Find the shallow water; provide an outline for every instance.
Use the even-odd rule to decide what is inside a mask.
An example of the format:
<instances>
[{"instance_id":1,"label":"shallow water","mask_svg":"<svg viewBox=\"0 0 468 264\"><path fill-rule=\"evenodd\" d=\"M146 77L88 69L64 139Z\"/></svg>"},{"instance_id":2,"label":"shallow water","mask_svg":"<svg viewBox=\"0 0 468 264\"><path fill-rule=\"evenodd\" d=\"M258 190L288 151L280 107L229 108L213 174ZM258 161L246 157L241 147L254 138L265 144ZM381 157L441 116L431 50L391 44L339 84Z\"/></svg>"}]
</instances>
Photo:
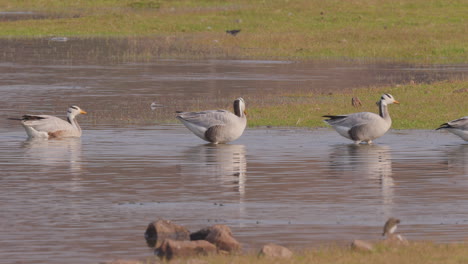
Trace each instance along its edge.
<instances>
[{"instance_id":1,"label":"shallow water","mask_svg":"<svg viewBox=\"0 0 468 264\"><path fill-rule=\"evenodd\" d=\"M48 263L90 263L117 258L136 258L151 255L142 235L148 223L159 218L169 219L186 226L192 231L217 223L227 224L246 249L258 247L264 243L275 242L296 248L327 243L340 243L356 239L379 239L383 223L390 215L403 219L398 231L411 240L429 239L439 242L452 242L467 239L464 231L468 226L468 197L465 192L468 185L468 145L451 134L435 131L391 131L372 145L355 146L329 129L309 130L258 129L247 130L242 138L228 145L207 145L190 133L181 125L117 128L87 131L81 139L26 141L19 128L2 133L0 148L1 175L0 194L2 216L0 249L1 263L38 262L48 259Z\"/></svg>"},{"instance_id":2,"label":"shallow water","mask_svg":"<svg viewBox=\"0 0 468 264\"><path fill-rule=\"evenodd\" d=\"M134 105L141 105L140 113L150 110L152 100L167 105L177 102L179 107L194 101L219 105L218 101L267 92L290 91L315 91L324 93L371 85L405 83L411 80L426 82L449 79L466 78L467 65L431 66L396 65L375 63L354 65L347 63L303 63L260 61L190 61L165 60L145 63L86 63L67 58L53 52L55 45L76 45L75 39L64 43L48 43L44 48L26 44L17 46L21 52L0 63L0 96L3 100L0 120L0 263L92 263L119 258L138 258L152 255L143 238L147 224L159 218L169 219L186 226L192 231L217 223L228 224L246 249L257 248L265 242L275 242L296 248L327 243L344 243L354 239L380 239L382 225L388 217L395 216L403 221L397 230L410 240L428 239L440 242L452 242L466 239L465 231L468 225L468 145L458 138L445 132L416 130L391 131L372 146L354 146L331 130L248 129L240 139L230 144L217 146L207 145L180 125L154 125L118 125L91 115L126 117ZM69 104L77 104L89 112L89 116L79 116L84 132L82 139L27 141L19 123L5 119L27 113L63 115ZM0 49L5 57L14 48L4 44Z\"/></svg>"}]
</instances>

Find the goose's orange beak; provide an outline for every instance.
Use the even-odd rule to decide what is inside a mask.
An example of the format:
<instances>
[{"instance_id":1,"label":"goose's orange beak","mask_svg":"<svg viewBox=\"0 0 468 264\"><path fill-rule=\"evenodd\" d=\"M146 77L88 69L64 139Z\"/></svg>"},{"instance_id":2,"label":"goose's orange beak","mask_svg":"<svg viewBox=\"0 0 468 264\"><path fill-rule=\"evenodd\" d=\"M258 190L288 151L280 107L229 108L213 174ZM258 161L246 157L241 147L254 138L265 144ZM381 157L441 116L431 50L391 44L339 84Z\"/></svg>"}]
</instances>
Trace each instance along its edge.
<instances>
[{"instance_id":1,"label":"goose's orange beak","mask_svg":"<svg viewBox=\"0 0 468 264\"><path fill-rule=\"evenodd\" d=\"M87 114L87 112L83 110L80 110L80 114Z\"/></svg>"}]
</instances>

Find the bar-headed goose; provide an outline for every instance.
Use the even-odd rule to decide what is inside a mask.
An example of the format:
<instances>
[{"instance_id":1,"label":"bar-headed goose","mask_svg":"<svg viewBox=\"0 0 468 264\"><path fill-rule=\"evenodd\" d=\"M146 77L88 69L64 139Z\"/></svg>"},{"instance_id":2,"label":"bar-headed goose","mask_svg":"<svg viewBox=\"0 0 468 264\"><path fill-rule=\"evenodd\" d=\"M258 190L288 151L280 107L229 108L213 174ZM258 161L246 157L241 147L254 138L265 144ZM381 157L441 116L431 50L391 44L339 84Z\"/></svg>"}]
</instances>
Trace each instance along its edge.
<instances>
[{"instance_id":1,"label":"bar-headed goose","mask_svg":"<svg viewBox=\"0 0 468 264\"><path fill-rule=\"evenodd\" d=\"M234 140L240 137L245 129L247 122L245 111L245 101L241 98L237 98L234 102L234 114L226 110L210 110L199 112L182 112L177 115L177 118L190 130L197 136L204 140L215 144L222 143L226 143Z\"/></svg>"},{"instance_id":2,"label":"bar-headed goose","mask_svg":"<svg viewBox=\"0 0 468 264\"><path fill-rule=\"evenodd\" d=\"M462 138L463 140L468 141L468 115L464 117L460 118L443 124L438 128L435 130L444 129Z\"/></svg>"},{"instance_id":3,"label":"bar-headed goose","mask_svg":"<svg viewBox=\"0 0 468 264\"><path fill-rule=\"evenodd\" d=\"M21 120L21 122L26 131L27 135L31 138L52 138L75 137L81 137L82 131L78 123L75 118L78 114L86 114L86 112L81 109L77 106L69 106L67 113L67 121L61 119L57 117L48 115L23 115L21 119L11 119L16 120Z\"/></svg>"},{"instance_id":4,"label":"bar-headed goose","mask_svg":"<svg viewBox=\"0 0 468 264\"><path fill-rule=\"evenodd\" d=\"M326 115L322 117L330 118L324 121L329 124L342 136L352 140L357 144L364 142L371 144L373 140L384 135L388 131L391 126L392 121L388 111L388 105L394 103L399 104L399 102L395 100L393 96L389 94L383 94L380 100L377 104L379 107L379 114L368 112L362 112L345 115Z\"/></svg>"}]
</instances>

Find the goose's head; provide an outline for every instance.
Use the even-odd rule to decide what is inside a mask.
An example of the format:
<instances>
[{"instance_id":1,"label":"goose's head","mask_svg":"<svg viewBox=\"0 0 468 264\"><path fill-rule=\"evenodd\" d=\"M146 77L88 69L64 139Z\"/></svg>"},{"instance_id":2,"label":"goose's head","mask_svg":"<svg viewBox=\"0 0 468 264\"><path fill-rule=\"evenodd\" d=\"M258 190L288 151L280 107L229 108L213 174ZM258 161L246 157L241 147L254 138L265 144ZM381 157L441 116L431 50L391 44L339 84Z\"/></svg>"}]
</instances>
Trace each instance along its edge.
<instances>
[{"instance_id":1,"label":"goose's head","mask_svg":"<svg viewBox=\"0 0 468 264\"><path fill-rule=\"evenodd\" d=\"M70 117L74 117L80 114L87 114L87 112L86 112L79 107L74 105L72 106L70 106L67 111L67 116Z\"/></svg>"},{"instance_id":2,"label":"goose's head","mask_svg":"<svg viewBox=\"0 0 468 264\"><path fill-rule=\"evenodd\" d=\"M381 96L380 100L377 104L381 103L387 105L395 103L395 104L399 104L400 103L396 100L394 98L391 94L386 93Z\"/></svg>"},{"instance_id":3,"label":"goose's head","mask_svg":"<svg viewBox=\"0 0 468 264\"><path fill-rule=\"evenodd\" d=\"M245 108L246 108L244 99L240 97L234 101L234 111L235 115L239 116L240 117L244 117L242 116L246 115Z\"/></svg>"}]
</instances>

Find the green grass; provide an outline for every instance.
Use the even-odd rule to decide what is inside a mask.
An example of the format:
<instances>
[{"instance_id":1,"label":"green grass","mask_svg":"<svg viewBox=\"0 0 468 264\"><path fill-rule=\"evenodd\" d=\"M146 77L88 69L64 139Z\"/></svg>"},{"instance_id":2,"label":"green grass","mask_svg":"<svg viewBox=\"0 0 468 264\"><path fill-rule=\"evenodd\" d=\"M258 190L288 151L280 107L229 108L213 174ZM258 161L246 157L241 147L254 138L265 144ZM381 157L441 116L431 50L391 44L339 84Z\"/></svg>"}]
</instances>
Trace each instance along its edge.
<instances>
[{"instance_id":1,"label":"green grass","mask_svg":"<svg viewBox=\"0 0 468 264\"><path fill-rule=\"evenodd\" d=\"M468 262L468 245L464 243L444 244L437 244L429 242L415 242L405 246L394 247L378 244L373 252L356 252L346 247L332 246L315 249L304 250L296 253L291 259L275 259L259 257L254 253L245 255L196 257L188 259L176 259L173 263L188 264L198 263L209 264L272 264L270 263L285 264L354 264L370 263L375 264L388 264L392 263L405 264L458 264ZM141 263L161 263L157 259L149 258L149 259L140 261L120 262L119 261L111 262L115 264L120 263L134 264Z\"/></svg>"},{"instance_id":2,"label":"green grass","mask_svg":"<svg viewBox=\"0 0 468 264\"><path fill-rule=\"evenodd\" d=\"M377 0L326 1L316 0L227 1L223 0L206 0L202 1L186 0L61 0L26 0L18 1L0 0L0 11L33 11L50 15L50 19L3 21L0 25L0 38L61 36L76 37L121 37L139 40L150 39L165 39L164 48L158 43L145 50L144 55L150 58L160 56L208 57L221 58L229 57L244 58L294 59L301 60L325 58L379 59L431 63L467 63L468 23L466 16L468 2L461 0L448 1L436 0L405 0L399 1ZM225 34L225 29L241 28L242 32L236 37Z\"/></svg>"}]
</instances>

